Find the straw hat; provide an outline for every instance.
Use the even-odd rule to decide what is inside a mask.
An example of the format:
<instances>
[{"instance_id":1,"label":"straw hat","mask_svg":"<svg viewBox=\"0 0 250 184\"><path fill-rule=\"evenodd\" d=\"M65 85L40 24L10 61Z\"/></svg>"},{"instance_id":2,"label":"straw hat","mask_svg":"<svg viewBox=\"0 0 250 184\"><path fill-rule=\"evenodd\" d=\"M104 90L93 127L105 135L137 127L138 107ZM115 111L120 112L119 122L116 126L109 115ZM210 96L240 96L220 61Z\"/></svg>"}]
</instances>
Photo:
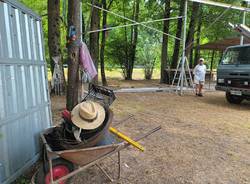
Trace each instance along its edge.
<instances>
[{"instance_id":1,"label":"straw hat","mask_svg":"<svg viewBox=\"0 0 250 184\"><path fill-rule=\"evenodd\" d=\"M104 107L97 103L92 101L85 101L75 106L71 113L71 119L73 123L73 124L82 129L89 130L95 129L99 127L104 121L105 117L105 112Z\"/></svg>"}]
</instances>

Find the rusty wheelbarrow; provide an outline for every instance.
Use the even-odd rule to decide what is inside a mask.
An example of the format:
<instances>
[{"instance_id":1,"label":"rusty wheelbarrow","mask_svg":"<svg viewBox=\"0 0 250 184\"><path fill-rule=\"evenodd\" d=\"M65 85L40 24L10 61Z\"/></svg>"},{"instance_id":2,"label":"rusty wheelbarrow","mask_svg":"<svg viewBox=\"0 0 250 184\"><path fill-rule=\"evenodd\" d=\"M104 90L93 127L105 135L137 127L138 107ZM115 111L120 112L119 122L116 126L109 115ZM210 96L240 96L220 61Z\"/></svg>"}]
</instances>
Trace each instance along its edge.
<instances>
[{"instance_id":1,"label":"rusty wheelbarrow","mask_svg":"<svg viewBox=\"0 0 250 184\"><path fill-rule=\"evenodd\" d=\"M105 176L112 182L120 178L121 172L121 164L120 151L129 146L130 144L109 133L105 136L105 140L101 143L95 146L86 148L57 151L53 151L47 142L45 136L47 134L53 129L50 128L41 133L41 138L45 148L45 153L47 160L40 168L33 178L31 183L42 184L65 184L69 178L90 167L96 165ZM118 177L114 179L99 165L99 162L115 154L117 154L118 173ZM146 137L159 130L161 127L159 126L133 140L138 141Z\"/></svg>"},{"instance_id":2,"label":"rusty wheelbarrow","mask_svg":"<svg viewBox=\"0 0 250 184\"><path fill-rule=\"evenodd\" d=\"M63 149L59 150L53 148L46 138L46 135L50 134L55 127L49 128L44 131L40 134L42 142L44 146L44 154L43 164L35 175L32 179L32 183L41 184L65 184L69 178L90 167L96 165L104 174L111 182L115 180L99 165L100 161L104 160L112 155L117 154L118 174L116 179L119 179L121 172L120 151L129 146L130 144L118 138L115 134L111 134L108 129L109 125L112 123L113 115L112 111L108 108L116 98L112 90L99 86L90 83L88 95L83 100L93 100L97 101L103 105L107 109L107 114L109 118L106 125L102 130L105 134L100 133L95 135L89 143L82 146L78 146L80 145L70 147L67 144L67 149ZM146 137L159 130L161 127L159 126L144 134L139 137L134 139L134 141L138 141ZM63 140L59 140L61 145L66 141ZM57 141L53 143L57 145Z\"/></svg>"}]
</instances>

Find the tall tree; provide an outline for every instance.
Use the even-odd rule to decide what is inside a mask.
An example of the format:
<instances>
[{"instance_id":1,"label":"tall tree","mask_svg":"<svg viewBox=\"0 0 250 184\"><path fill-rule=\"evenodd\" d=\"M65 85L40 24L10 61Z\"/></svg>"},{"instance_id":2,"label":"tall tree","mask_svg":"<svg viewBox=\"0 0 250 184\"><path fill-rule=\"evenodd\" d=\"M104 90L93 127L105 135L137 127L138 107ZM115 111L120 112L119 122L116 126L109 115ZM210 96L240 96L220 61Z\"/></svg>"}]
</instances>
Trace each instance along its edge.
<instances>
[{"instance_id":1,"label":"tall tree","mask_svg":"<svg viewBox=\"0 0 250 184\"><path fill-rule=\"evenodd\" d=\"M72 110L74 106L78 103L78 99L79 79L79 49L80 29L80 1L78 0L71 0L71 1L68 5L68 27L74 27L76 32L76 40L70 40L69 44L68 45L68 75L67 96L67 100L66 105L68 110Z\"/></svg>"},{"instance_id":2,"label":"tall tree","mask_svg":"<svg viewBox=\"0 0 250 184\"><path fill-rule=\"evenodd\" d=\"M186 57L189 57L191 51L193 47L193 42L195 30L196 24L198 19L199 9L200 4L195 2L193 2L192 9L191 18L190 20L188 32L186 42Z\"/></svg>"},{"instance_id":3,"label":"tall tree","mask_svg":"<svg viewBox=\"0 0 250 184\"><path fill-rule=\"evenodd\" d=\"M107 31L103 30L101 35L101 39L100 56L101 73L101 77L103 86L107 86L107 82L105 74L105 60L104 55L106 43L106 32ZM102 22L102 27L103 29L107 28L107 11L103 11ZM107 8L107 4L106 0L102 0L102 3L103 9L107 10L105 9L109 10L111 5L113 1L114 0L110 0L110 2Z\"/></svg>"},{"instance_id":4,"label":"tall tree","mask_svg":"<svg viewBox=\"0 0 250 184\"><path fill-rule=\"evenodd\" d=\"M177 40L176 38L175 43L174 50L172 58L172 61L171 68L176 68L179 58L180 44L180 40ZM182 31L183 19L178 19L176 33L176 37L180 38L182 33ZM183 16L184 12L184 8L185 0L180 0L179 15L179 16Z\"/></svg>"},{"instance_id":5,"label":"tall tree","mask_svg":"<svg viewBox=\"0 0 250 184\"><path fill-rule=\"evenodd\" d=\"M62 84L65 84L65 81L63 69L63 61L62 54L60 46L61 41L60 38L60 21L61 23L60 16L60 0L48 0L47 3L48 9L47 7L48 15L48 45L49 49L50 63L52 75L53 75L55 62L54 62L53 58L59 58L58 63L62 71L63 76L62 77Z\"/></svg>"},{"instance_id":6,"label":"tall tree","mask_svg":"<svg viewBox=\"0 0 250 184\"><path fill-rule=\"evenodd\" d=\"M127 75L125 79L128 80L132 80L132 77L134 65L136 57L136 49L138 37L138 25L133 25L131 28L131 46L130 57L128 65L128 71ZM139 15L140 0L136 0L134 1L133 12L133 20L138 23Z\"/></svg>"},{"instance_id":7,"label":"tall tree","mask_svg":"<svg viewBox=\"0 0 250 184\"><path fill-rule=\"evenodd\" d=\"M200 58L200 40L201 36L202 20L202 13L203 15L202 5L199 9L199 17L197 27L196 38L196 42L195 53L193 67L198 61L199 56Z\"/></svg>"},{"instance_id":8,"label":"tall tree","mask_svg":"<svg viewBox=\"0 0 250 184\"><path fill-rule=\"evenodd\" d=\"M99 32L93 32L95 33L90 33L89 40L89 47L90 53L95 65L97 71L98 71L99 57ZM92 5L93 5L91 9L91 16L90 29L92 30L96 30L100 29L100 12L98 8L94 7L95 6L101 6L101 3L98 1L100 0L92 0ZM98 74L97 76L94 80L95 83L98 83Z\"/></svg>"},{"instance_id":9,"label":"tall tree","mask_svg":"<svg viewBox=\"0 0 250 184\"><path fill-rule=\"evenodd\" d=\"M169 79L168 80L167 72L165 71L167 67L168 57L168 35L163 34L162 48L161 55L161 75L160 82L163 83L167 83ZM164 18L169 18L170 16L170 4L171 6L170 0L165 0L165 5ZM169 33L169 20L165 20L164 23L163 28L163 32L165 33Z\"/></svg>"}]
</instances>

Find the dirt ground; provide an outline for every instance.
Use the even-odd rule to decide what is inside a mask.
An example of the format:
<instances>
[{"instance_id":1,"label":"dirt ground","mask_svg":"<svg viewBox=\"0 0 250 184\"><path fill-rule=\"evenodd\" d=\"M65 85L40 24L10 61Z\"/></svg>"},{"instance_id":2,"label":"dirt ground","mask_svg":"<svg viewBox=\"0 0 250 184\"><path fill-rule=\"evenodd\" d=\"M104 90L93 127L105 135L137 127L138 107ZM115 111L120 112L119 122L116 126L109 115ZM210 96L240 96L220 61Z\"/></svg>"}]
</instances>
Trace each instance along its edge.
<instances>
[{"instance_id":1,"label":"dirt ground","mask_svg":"<svg viewBox=\"0 0 250 184\"><path fill-rule=\"evenodd\" d=\"M145 152L141 152L132 147L127 148L121 152L122 164L122 177L117 183L150 184L187 184L191 183L198 184L245 184L250 183L250 102L245 102L240 105L233 105L229 104L225 101L224 94L220 92L209 92L203 97L196 97L191 94L187 94L181 97L175 94L163 93L139 93L127 94L123 93L117 94L117 99L112 106L115 116L115 121L119 121L133 114L133 117L116 127L121 131L133 137L137 136L148 131L156 126L161 125L162 129L151 136L139 142L146 148ZM75 184L83 183L88 184L98 183L96 184L108 183L107 179L100 171L97 167L93 167L72 178L70 183ZM64 97L52 97L53 118L54 122L58 122L61 110L65 107ZM107 159L102 165L108 173L113 173L116 168L113 160Z\"/></svg>"}]
</instances>

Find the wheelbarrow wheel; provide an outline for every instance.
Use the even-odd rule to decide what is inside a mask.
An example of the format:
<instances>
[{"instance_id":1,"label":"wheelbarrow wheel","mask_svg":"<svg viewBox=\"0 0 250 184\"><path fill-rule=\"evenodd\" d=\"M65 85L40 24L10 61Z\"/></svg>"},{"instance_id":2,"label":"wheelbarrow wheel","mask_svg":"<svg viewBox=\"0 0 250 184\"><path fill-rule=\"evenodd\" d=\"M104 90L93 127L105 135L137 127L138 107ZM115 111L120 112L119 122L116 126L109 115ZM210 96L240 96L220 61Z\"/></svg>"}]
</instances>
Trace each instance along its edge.
<instances>
[{"instance_id":1,"label":"wheelbarrow wheel","mask_svg":"<svg viewBox=\"0 0 250 184\"><path fill-rule=\"evenodd\" d=\"M68 174L72 171L74 170L74 166L72 163L60 158L58 159L53 160L52 165L53 163L52 169L53 175L53 179L56 180ZM49 167L48 161L44 166L42 164L40 167L37 173L36 178L36 184L50 184L51 177ZM58 184L67 184L68 180L69 179L62 181Z\"/></svg>"}]
</instances>

